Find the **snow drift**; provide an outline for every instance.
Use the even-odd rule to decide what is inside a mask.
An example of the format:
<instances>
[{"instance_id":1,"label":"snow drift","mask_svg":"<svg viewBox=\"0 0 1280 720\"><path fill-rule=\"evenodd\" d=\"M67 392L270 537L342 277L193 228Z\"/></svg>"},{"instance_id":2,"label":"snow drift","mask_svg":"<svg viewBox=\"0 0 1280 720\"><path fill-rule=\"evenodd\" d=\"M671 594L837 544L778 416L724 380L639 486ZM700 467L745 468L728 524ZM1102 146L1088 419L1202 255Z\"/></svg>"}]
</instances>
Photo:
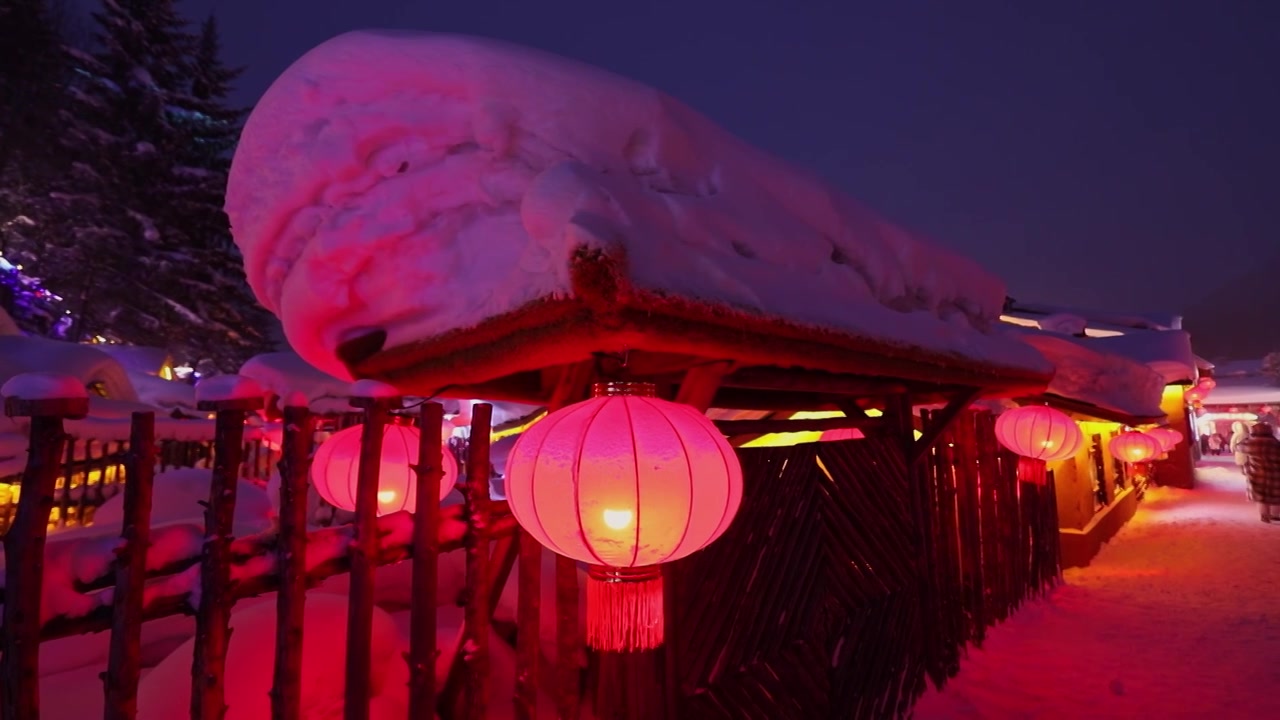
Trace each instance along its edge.
<instances>
[{"instance_id":1,"label":"snow drift","mask_svg":"<svg viewBox=\"0 0 1280 720\"><path fill-rule=\"evenodd\" d=\"M378 329L386 331L385 347L396 347L475 325L548 299L571 296L570 262L582 251L624 257L628 282L640 292L836 332L983 362L1045 371L1043 359L1026 346L987 331L1006 298L1003 283L971 262L930 245L889 224L823 182L744 144L686 106L648 87L569 60L488 40L431 34L375 31L344 34L313 49L276 80L247 121L230 173L226 205L254 292L282 321L290 344L317 369L345 378L351 375L334 354L340 343Z\"/></svg>"}]
</instances>

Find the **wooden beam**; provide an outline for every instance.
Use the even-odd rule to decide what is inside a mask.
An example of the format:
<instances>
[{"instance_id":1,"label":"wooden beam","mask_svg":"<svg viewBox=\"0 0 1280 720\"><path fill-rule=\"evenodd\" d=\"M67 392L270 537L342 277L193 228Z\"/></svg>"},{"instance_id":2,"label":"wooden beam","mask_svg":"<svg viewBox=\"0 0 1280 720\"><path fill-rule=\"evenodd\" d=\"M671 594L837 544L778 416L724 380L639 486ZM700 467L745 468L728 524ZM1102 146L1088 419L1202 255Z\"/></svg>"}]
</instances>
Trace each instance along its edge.
<instances>
[{"instance_id":1,"label":"wooden beam","mask_svg":"<svg viewBox=\"0 0 1280 720\"><path fill-rule=\"evenodd\" d=\"M959 414L981 396L982 390L978 388L970 388L954 394L943 408L932 415L928 424L922 429L920 438L916 439L910 448L907 459L910 464L918 462L936 442L949 425L957 418Z\"/></svg>"},{"instance_id":2,"label":"wooden beam","mask_svg":"<svg viewBox=\"0 0 1280 720\"><path fill-rule=\"evenodd\" d=\"M782 390L819 393L830 395L841 395L864 396L890 394L905 391L905 385L901 382L875 378L869 378L811 370L762 366L739 368L724 378L724 386L729 387L768 390Z\"/></svg>"},{"instance_id":3,"label":"wooden beam","mask_svg":"<svg viewBox=\"0 0 1280 720\"><path fill-rule=\"evenodd\" d=\"M833 400L837 407L846 417L853 418L864 418L869 417L866 411L855 399L847 397L840 397Z\"/></svg>"},{"instance_id":4,"label":"wooden beam","mask_svg":"<svg viewBox=\"0 0 1280 720\"><path fill-rule=\"evenodd\" d=\"M855 428L860 429L879 430L886 424L882 418L859 417L833 417L828 418L793 419L783 420L764 419L760 420L731 420L715 421L715 425L727 436L798 432L820 432L830 430Z\"/></svg>"},{"instance_id":5,"label":"wooden beam","mask_svg":"<svg viewBox=\"0 0 1280 720\"><path fill-rule=\"evenodd\" d=\"M686 373L675 396L675 402L689 405L705 413L709 409L725 376L732 367L732 361L715 361L690 368Z\"/></svg>"}]
</instances>

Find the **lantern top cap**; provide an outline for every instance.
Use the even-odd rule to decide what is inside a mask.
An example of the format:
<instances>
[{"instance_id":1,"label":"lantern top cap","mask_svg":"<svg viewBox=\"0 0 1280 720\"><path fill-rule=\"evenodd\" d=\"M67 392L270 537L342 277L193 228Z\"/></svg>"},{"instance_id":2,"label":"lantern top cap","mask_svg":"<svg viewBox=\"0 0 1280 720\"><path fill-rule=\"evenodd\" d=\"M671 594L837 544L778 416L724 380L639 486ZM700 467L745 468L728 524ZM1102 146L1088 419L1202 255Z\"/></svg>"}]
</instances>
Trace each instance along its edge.
<instances>
[{"instance_id":1,"label":"lantern top cap","mask_svg":"<svg viewBox=\"0 0 1280 720\"><path fill-rule=\"evenodd\" d=\"M595 382L592 387L592 397L634 396L639 397L656 397L656 387L653 383L624 381Z\"/></svg>"}]
</instances>

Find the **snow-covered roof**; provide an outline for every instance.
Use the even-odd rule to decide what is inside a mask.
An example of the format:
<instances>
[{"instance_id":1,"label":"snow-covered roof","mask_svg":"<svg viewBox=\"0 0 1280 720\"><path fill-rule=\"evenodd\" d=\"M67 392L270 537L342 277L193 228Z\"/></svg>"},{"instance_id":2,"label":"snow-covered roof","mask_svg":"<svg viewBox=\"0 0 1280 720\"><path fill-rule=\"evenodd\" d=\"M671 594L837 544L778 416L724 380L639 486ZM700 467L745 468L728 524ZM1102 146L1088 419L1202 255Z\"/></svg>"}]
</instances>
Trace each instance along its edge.
<instances>
[{"instance_id":1,"label":"snow-covered roof","mask_svg":"<svg viewBox=\"0 0 1280 720\"><path fill-rule=\"evenodd\" d=\"M110 343L105 343L95 346L100 350L118 360L128 370L156 375L167 364L172 361L171 355L168 350L161 348Z\"/></svg>"},{"instance_id":2,"label":"snow-covered roof","mask_svg":"<svg viewBox=\"0 0 1280 720\"><path fill-rule=\"evenodd\" d=\"M323 398L346 398L350 396L351 383L334 377L316 368L292 351L282 351L261 354L246 360L238 374L255 379L267 391L284 398L293 393L302 393L311 401Z\"/></svg>"},{"instance_id":3,"label":"snow-covered roof","mask_svg":"<svg viewBox=\"0 0 1280 720\"><path fill-rule=\"evenodd\" d=\"M566 362L603 350L641 347L661 334L670 343L658 351L720 348L729 357L846 371L862 356L892 359L903 373L955 373L1043 381L1050 368L1034 350L990 330L1004 305L1005 284L976 264L895 227L829 185L736 139L688 107L651 88L576 62L494 41L436 34L379 31L344 34L307 53L275 81L247 120L232 166L226 204L250 283L263 304L279 316L291 345L314 366L341 377L400 369L449 354L470 356L447 373L458 382L487 372L473 344L489 341L508 373ZM370 347L344 362L338 348L353 337L369 338ZM826 359L799 340L835 347ZM382 353L382 364L361 362L387 348L405 353Z\"/></svg>"},{"instance_id":4,"label":"snow-covered roof","mask_svg":"<svg viewBox=\"0 0 1280 720\"><path fill-rule=\"evenodd\" d=\"M1084 319L1090 327L1112 328L1126 330L1140 329L1147 330L1181 330L1182 318L1175 314L1153 313L1129 313L1113 311L1062 306L1039 303L1014 302L1008 312L1015 315L1042 316L1073 315Z\"/></svg>"},{"instance_id":5,"label":"snow-covered roof","mask_svg":"<svg viewBox=\"0 0 1280 720\"><path fill-rule=\"evenodd\" d=\"M0 336L0 383L22 373L42 372L73 376L86 386L101 381L108 397L119 400L137 401L138 397L125 369L120 362L93 346L35 337L17 336Z\"/></svg>"},{"instance_id":6,"label":"snow-covered roof","mask_svg":"<svg viewBox=\"0 0 1280 720\"><path fill-rule=\"evenodd\" d=\"M1203 402L1208 406L1268 404L1280 404L1280 387L1273 378L1263 375L1215 377L1216 387L1206 395Z\"/></svg>"},{"instance_id":7,"label":"snow-covered roof","mask_svg":"<svg viewBox=\"0 0 1280 720\"><path fill-rule=\"evenodd\" d=\"M1145 363L1099 348L1097 338L1083 338L1032 330L1017 330L1017 336L1048 358L1055 365L1055 375L1048 385L1047 394L1095 407L1098 411L1097 418L1139 421L1153 421L1166 417L1160 406L1166 381L1163 376Z\"/></svg>"},{"instance_id":8,"label":"snow-covered roof","mask_svg":"<svg viewBox=\"0 0 1280 720\"><path fill-rule=\"evenodd\" d=\"M1162 331L1138 331L1123 335L1089 339L1090 344L1103 352L1115 353L1145 364L1160 373L1168 384L1192 382L1197 378L1197 359L1192 351L1191 338L1187 332L1179 330Z\"/></svg>"}]
</instances>

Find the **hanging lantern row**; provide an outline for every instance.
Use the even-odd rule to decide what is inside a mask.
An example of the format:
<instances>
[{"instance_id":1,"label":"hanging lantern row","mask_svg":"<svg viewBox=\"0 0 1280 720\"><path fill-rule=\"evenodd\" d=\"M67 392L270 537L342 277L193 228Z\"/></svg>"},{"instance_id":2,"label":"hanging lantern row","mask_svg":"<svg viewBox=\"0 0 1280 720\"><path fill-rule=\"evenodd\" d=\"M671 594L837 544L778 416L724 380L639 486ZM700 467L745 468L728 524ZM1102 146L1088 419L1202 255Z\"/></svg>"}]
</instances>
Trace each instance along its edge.
<instances>
[{"instance_id":1,"label":"hanging lantern row","mask_svg":"<svg viewBox=\"0 0 1280 720\"><path fill-rule=\"evenodd\" d=\"M710 544L728 529L742 499L742 469L733 448L709 419L693 407L655 398L652 383L601 383L594 386L592 399L555 411L520 435L508 457L505 489L511 511L520 526L550 550L588 565L588 644L597 650L630 651L656 648L662 643L664 632L661 563L680 559Z\"/></svg>"},{"instance_id":2,"label":"hanging lantern row","mask_svg":"<svg viewBox=\"0 0 1280 720\"><path fill-rule=\"evenodd\" d=\"M381 516L405 510L412 512L415 507L417 479L414 467L418 464L420 430L412 425L390 424L385 426L380 458L377 514ZM312 483L323 499L338 508L349 511L355 511L362 427L356 425L334 433L317 448L311 468ZM446 446L443 450L443 475L440 485L440 500L444 499L457 484L458 466L451 450ZM444 435L448 438L453 428L445 422Z\"/></svg>"},{"instance_id":3,"label":"hanging lantern row","mask_svg":"<svg viewBox=\"0 0 1280 720\"><path fill-rule=\"evenodd\" d=\"M1162 454L1170 452L1179 444L1183 441L1184 437L1182 433L1172 428L1165 426L1161 426L1148 431L1147 434L1153 437L1159 442Z\"/></svg>"}]
</instances>

